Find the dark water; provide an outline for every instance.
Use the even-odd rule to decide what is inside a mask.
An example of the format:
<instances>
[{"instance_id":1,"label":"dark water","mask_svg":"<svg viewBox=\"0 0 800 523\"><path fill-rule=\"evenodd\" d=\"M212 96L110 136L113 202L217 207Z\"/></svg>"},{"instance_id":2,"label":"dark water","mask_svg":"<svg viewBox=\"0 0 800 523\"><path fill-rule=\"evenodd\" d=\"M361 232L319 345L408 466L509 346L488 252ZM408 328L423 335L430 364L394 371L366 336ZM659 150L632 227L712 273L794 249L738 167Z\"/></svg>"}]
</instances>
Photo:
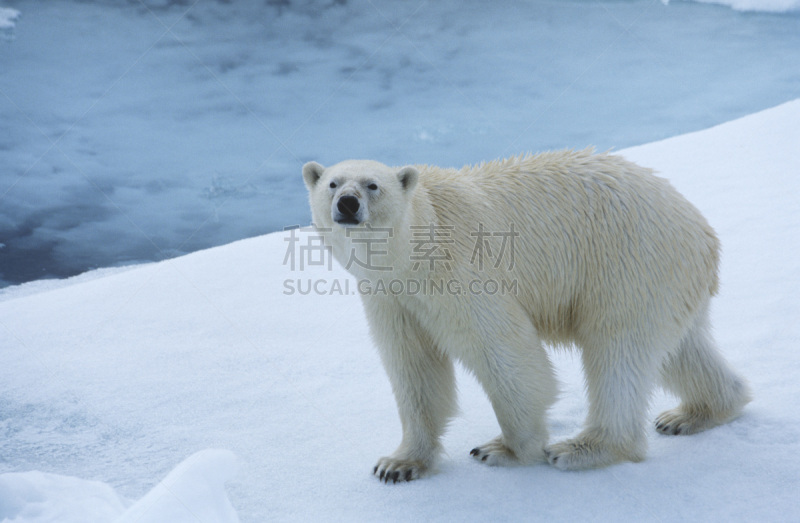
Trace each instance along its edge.
<instances>
[{"instance_id":1,"label":"dark water","mask_svg":"<svg viewBox=\"0 0 800 523\"><path fill-rule=\"evenodd\" d=\"M707 127L800 97L800 18L797 14L743 14L721 7L690 3L635 0L622 2L548 1L370 2L353 0L333 2L72 2L5 1L23 15L0 41L0 287L42 278L65 277L93 268L161 259L310 221L300 168L309 159L328 164L347 158L372 158L391 164L424 163L458 166L522 152L594 144L602 149L640 144Z\"/></svg>"}]
</instances>

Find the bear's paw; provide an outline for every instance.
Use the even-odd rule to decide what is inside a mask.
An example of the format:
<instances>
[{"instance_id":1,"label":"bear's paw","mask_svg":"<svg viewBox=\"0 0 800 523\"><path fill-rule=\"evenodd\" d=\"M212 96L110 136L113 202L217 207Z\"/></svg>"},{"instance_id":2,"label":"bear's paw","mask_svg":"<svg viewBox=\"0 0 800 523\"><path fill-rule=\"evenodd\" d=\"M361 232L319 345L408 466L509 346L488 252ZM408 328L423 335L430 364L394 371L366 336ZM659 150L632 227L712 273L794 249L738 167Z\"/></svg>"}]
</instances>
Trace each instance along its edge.
<instances>
[{"instance_id":1,"label":"bear's paw","mask_svg":"<svg viewBox=\"0 0 800 523\"><path fill-rule=\"evenodd\" d=\"M553 444L545 447L545 454L549 463L560 470L579 470L603 467L623 461L639 462L643 459L644 451L636 445L631 445L628 449L608 443L602 439L588 435L579 435L578 437Z\"/></svg>"},{"instance_id":2,"label":"bear's paw","mask_svg":"<svg viewBox=\"0 0 800 523\"><path fill-rule=\"evenodd\" d=\"M505 445L502 436L498 437L485 444L471 450L470 455L478 461L486 464L490 466L506 466L520 463L514 452Z\"/></svg>"},{"instance_id":3,"label":"bear's paw","mask_svg":"<svg viewBox=\"0 0 800 523\"><path fill-rule=\"evenodd\" d=\"M679 407L663 412L656 420L656 428L660 433L670 435L687 435L697 433L712 427L719 423L710 416L698 411L693 413L690 409L686 409Z\"/></svg>"},{"instance_id":4,"label":"bear's paw","mask_svg":"<svg viewBox=\"0 0 800 523\"><path fill-rule=\"evenodd\" d=\"M373 474L386 484L390 482L394 483L418 479L424 476L428 472L428 467L424 462L417 460L410 460L398 459L390 457L383 457L378 461L373 470Z\"/></svg>"}]
</instances>

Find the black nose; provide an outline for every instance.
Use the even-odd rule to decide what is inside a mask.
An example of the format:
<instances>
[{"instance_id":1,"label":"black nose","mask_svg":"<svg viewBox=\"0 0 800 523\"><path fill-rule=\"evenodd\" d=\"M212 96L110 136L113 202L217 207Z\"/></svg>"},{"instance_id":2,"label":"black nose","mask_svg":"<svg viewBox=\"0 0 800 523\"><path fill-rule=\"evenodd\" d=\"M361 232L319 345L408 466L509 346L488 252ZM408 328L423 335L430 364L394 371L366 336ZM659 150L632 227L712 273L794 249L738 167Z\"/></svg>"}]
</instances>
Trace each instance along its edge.
<instances>
[{"instance_id":1,"label":"black nose","mask_svg":"<svg viewBox=\"0 0 800 523\"><path fill-rule=\"evenodd\" d=\"M337 204L337 208L340 213L345 216L350 217L354 217L358 211L360 207L359 200L355 196L347 195L340 198Z\"/></svg>"}]
</instances>

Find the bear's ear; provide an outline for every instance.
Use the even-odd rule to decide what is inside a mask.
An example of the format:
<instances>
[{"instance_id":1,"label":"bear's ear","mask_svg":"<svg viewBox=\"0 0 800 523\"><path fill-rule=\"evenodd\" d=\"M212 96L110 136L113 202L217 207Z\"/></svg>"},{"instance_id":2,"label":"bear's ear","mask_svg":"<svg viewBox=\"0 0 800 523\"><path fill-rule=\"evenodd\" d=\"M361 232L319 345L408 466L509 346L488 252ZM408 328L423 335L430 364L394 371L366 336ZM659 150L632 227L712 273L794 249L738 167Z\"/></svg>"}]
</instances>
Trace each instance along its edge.
<instances>
[{"instance_id":1,"label":"bear's ear","mask_svg":"<svg viewBox=\"0 0 800 523\"><path fill-rule=\"evenodd\" d=\"M411 192L414 188L418 180L419 175L419 171L415 168L411 166L408 166L403 168L397 173L397 177L401 184L405 192Z\"/></svg>"},{"instance_id":2,"label":"bear's ear","mask_svg":"<svg viewBox=\"0 0 800 523\"><path fill-rule=\"evenodd\" d=\"M305 164L302 169L304 181L306 185L309 190L313 188L317 183L322 175L325 169L323 166L316 162L311 161Z\"/></svg>"}]
</instances>

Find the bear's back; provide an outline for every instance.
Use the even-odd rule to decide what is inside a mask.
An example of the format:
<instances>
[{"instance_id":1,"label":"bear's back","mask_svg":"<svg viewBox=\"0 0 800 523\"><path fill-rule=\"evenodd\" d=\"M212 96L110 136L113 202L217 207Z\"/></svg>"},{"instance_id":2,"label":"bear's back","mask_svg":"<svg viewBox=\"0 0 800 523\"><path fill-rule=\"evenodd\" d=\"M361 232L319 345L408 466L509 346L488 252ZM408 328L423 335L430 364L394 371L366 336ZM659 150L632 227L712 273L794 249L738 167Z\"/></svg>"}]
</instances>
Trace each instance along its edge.
<instances>
[{"instance_id":1,"label":"bear's back","mask_svg":"<svg viewBox=\"0 0 800 523\"><path fill-rule=\"evenodd\" d=\"M717 290L718 240L703 216L665 180L618 156L587 151L559 151L511 158L457 170L422 167L420 180L435 213L437 224L452 227L456 277L464 279L476 275L518 282L518 301L525 307L541 334L557 341L593 335L595 330L633 322L652 324L655 319L668 319L668 324L682 329L704 301ZM494 245L496 255L505 237L504 260L489 257L477 268L477 250Z\"/></svg>"}]
</instances>

